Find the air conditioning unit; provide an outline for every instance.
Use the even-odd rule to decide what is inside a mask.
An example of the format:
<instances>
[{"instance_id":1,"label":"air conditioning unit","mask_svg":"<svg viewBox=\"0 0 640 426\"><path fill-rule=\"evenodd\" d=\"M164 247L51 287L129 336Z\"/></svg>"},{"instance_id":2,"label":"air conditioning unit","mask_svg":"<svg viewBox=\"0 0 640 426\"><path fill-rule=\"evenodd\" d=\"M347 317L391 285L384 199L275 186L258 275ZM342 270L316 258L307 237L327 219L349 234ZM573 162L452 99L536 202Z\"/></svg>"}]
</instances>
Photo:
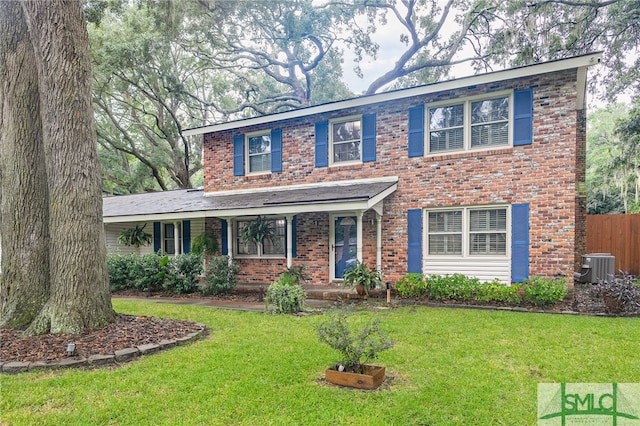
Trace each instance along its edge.
<instances>
[{"instance_id":1,"label":"air conditioning unit","mask_svg":"<svg viewBox=\"0 0 640 426\"><path fill-rule=\"evenodd\" d=\"M586 254L582 256L582 266L579 281L586 283L597 283L601 280L608 280L615 275L615 257L609 253L594 253L590 254Z\"/></svg>"}]
</instances>

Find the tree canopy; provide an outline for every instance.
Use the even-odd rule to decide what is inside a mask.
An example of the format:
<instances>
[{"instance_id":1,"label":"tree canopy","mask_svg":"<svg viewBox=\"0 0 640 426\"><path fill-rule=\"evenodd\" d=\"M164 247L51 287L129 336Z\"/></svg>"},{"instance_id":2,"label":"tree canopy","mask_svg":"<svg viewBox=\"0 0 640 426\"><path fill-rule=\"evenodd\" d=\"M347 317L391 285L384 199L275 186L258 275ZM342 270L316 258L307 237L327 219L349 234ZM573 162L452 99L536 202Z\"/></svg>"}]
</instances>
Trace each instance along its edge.
<instances>
[{"instance_id":1,"label":"tree canopy","mask_svg":"<svg viewBox=\"0 0 640 426\"><path fill-rule=\"evenodd\" d=\"M362 61L376 60L381 50L374 37L383 25L396 27L399 48L395 62L387 68L377 67L366 94L447 79L453 66L465 63L481 71L566 57L604 49L604 66L596 69L590 86L594 94L598 88L611 100L626 90L639 90L640 4L634 0L351 0L276 0L252 2L193 0L179 2L142 0L90 0L84 10L90 21L96 114L101 161L104 168L103 191L110 193L136 192L158 189L187 188L200 184L202 174L201 141L183 137L182 129L208 123L281 111L354 96L342 80L346 66L363 76ZM347 52L356 59L350 64L344 63Z\"/></svg>"}]
</instances>

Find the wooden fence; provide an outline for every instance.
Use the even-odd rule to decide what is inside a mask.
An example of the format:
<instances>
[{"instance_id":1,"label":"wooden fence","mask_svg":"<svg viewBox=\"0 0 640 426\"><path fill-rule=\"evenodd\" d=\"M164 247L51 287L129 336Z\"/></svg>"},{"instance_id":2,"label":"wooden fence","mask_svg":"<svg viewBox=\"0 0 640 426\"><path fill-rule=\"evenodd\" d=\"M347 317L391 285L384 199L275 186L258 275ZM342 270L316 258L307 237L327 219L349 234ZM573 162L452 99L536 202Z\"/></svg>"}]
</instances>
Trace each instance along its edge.
<instances>
[{"instance_id":1,"label":"wooden fence","mask_svg":"<svg viewBox=\"0 0 640 426\"><path fill-rule=\"evenodd\" d=\"M610 215L587 215L587 253L610 253L615 256L616 264L616 274L620 271L625 271L633 275L640 276L640 214L614 214Z\"/></svg>"}]
</instances>

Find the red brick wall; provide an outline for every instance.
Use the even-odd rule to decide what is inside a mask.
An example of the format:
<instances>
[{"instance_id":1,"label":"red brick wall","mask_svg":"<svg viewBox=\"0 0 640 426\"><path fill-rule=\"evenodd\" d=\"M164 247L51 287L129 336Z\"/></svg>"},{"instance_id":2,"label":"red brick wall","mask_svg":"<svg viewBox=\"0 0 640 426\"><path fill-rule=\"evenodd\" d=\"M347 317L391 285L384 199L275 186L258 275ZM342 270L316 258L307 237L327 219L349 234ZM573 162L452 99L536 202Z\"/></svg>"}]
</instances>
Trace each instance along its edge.
<instances>
[{"instance_id":1,"label":"red brick wall","mask_svg":"<svg viewBox=\"0 0 640 426\"><path fill-rule=\"evenodd\" d=\"M398 175L398 190L384 201L382 248L382 269L386 281L395 281L407 272L407 209L468 205L530 203L530 275L550 276L561 274L572 277L575 261L584 250L584 166L585 126L584 111L577 111L576 70L568 70L555 73L400 100L332 113L205 135L205 192L334 181ZM409 158L407 152L407 111L409 107L439 100L452 99L509 89L534 88L534 144L486 151ZM377 161L353 166L315 168L314 163L314 125L316 121L366 112L377 112ZM283 128L283 172L257 176L233 177L233 135L275 127ZM293 264L306 264L318 283L326 283L328 278L328 214L305 215L298 215L297 257ZM283 270L286 263L243 259L243 281L270 282ZM364 260L371 266L375 266L375 223L371 224L372 211L364 219Z\"/></svg>"}]
</instances>

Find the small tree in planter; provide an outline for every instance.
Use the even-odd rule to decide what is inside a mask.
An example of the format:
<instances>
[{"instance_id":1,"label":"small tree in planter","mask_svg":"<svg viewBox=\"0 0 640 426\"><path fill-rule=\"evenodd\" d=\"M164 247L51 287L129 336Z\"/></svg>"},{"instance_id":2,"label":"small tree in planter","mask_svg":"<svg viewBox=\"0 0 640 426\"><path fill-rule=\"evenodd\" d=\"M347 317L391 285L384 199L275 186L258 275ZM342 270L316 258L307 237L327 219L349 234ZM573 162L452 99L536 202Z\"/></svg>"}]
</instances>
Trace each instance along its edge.
<instances>
[{"instance_id":1,"label":"small tree in planter","mask_svg":"<svg viewBox=\"0 0 640 426\"><path fill-rule=\"evenodd\" d=\"M344 272L343 282L345 286L355 287L358 294L362 295L369 296L369 290L382 286L382 281L380 273L367 267L367 265L358 261L355 265L351 267Z\"/></svg>"},{"instance_id":2,"label":"small tree in planter","mask_svg":"<svg viewBox=\"0 0 640 426\"><path fill-rule=\"evenodd\" d=\"M378 387L384 379L385 367L369 365L369 361L376 359L381 351L391 348L394 344L380 329L380 322L379 317L358 329L349 323L347 316L343 311L328 313L325 321L316 326L317 331L321 342L325 343L340 353L341 359L333 366L325 371L326 380L332 383L347 386L370 389Z\"/></svg>"}]
</instances>

